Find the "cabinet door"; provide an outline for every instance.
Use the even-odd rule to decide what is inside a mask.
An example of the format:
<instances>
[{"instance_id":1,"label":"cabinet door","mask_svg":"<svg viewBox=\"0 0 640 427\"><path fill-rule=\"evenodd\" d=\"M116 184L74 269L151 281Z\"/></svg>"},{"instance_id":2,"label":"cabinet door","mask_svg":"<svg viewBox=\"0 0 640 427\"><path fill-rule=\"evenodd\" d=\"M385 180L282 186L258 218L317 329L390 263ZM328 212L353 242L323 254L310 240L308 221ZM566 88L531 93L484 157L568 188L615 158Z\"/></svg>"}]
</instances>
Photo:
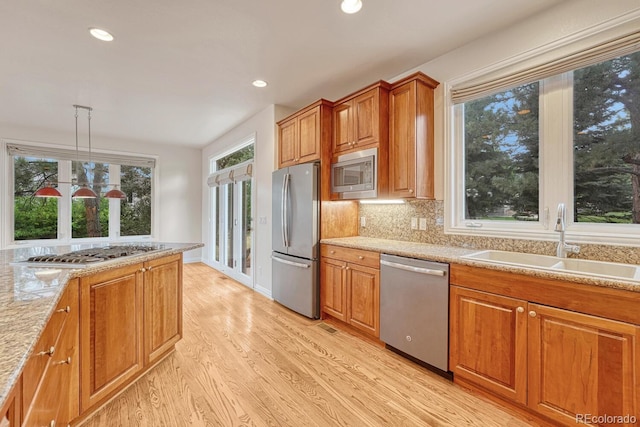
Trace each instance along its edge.
<instances>
[{"instance_id":1,"label":"cabinet door","mask_svg":"<svg viewBox=\"0 0 640 427\"><path fill-rule=\"evenodd\" d=\"M321 257L321 286L323 311L328 314L342 321L346 321L346 282L345 263L331 258Z\"/></svg>"},{"instance_id":2,"label":"cabinet door","mask_svg":"<svg viewBox=\"0 0 640 427\"><path fill-rule=\"evenodd\" d=\"M22 425L21 418L21 397L20 395L22 380L19 378L13 391L7 397L4 405L0 410L0 426L13 427L18 427Z\"/></svg>"},{"instance_id":3,"label":"cabinet door","mask_svg":"<svg viewBox=\"0 0 640 427\"><path fill-rule=\"evenodd\" d=\"M379 105L379 99L380 95L378 89L373 89L353 99L353 137L354 146L359 149L364 149L366 145L379 143L379 122L380 118Z\"/></svg>"},{"instance_id":4,"label":"cabinet door","mask_svg":"<svg viewBox=\"0 0 640 427\"><path fill-rule=\"evenodd\" d=\"M347 264L347 293L348 321L351 325L376 337L379 337L379 324L380 300L379 277L379 270L354 264Z\"/></svg>"},{"instance_id":5,"label":"cabinet door","mask_svg":"<svg viewBox=\"0 0 640 427\"><path fill-rule=\"evenodd\" d=\"M81 405L83 411L95 404L126 383L141 370L143 365L142 336L143 309L142 268L141 264L134 265L99 273L81 279L80 303L81 357Z\"/></svg>"},{"instance_id":6,"label":"cabinet door","mask_svg":"<svg viewBox=\"0 0 640 427\"><path fill-rule=\"evenodd\" d=\"M467 289L451 286L450 311L450 366L457 378L472 382L511 400L526 404L527 368L527 325L526 302L519 300Z\"/></svg>"},{"instance_id":7,"label":"cabinet door","mask_svg":"<svg viewBox=\"0 0 640 427\"><path fill-rule=\"evenodd\" d=\"M416 173L416 82L410 82L391 90L389 104L390 112L389 177L390 194L395 197L415 197ZM427 164L420 167L429 167Z\"/></svg>"},{"instance_id":8,"label":"cabinet door","mask_svg":"<svg viewBox=\"0 0 640 427\"><path fill-rule=\"evenodd\" d=\"M311 161L320 159L321 147L321 138L320 107L317 107L299 116L298 120L299 136L299 145L297 163L305 163Z\"/></svg>"},{"instance_id":9,"label":"cabinet door","mask_svg":"<svg viewBox=\"0 0 640 427\"><path fill-rule=\"evenodd\" d=\"M334 128L332 145L333 153L335 154L349 150L353 147L352 117L353 111L351 100L333 107L333 127Z\"/></svg>"},{"instance_id":10,"label":"cabinet door","mask_svg":"<svg viewBox=\"0 0 640 427\"><path fill-rule=\"evenodd\" d=\"M278 164L278 168L280 168L292 165L296 163L298 139L298 124L295 117L279 126Z\"/></svg>"},{"instance_id":11,"label":"cabinet door","mask_svg":"<svg viewBox=\"0 0 640 427\"><path fill-rule=\"evenodd\" d=\"M145 263L144 282L144 309L145 319L144 323L145 339L145 363L152 363L174 347L175 343L180 340L182 333L182 265L180 254L166 258L162 258Z\"/></svg>"},{"instance_id":12,"label":"cabinet door","mask_svg":"<svg viewBox=\"0 0 640 427\"><path fill-rule=\"evenodd\" d=\"M640 390L640 357L639 330L637 326L554 308L529 303L529 406L540 413L563 423L576 423L581 414L640 417L638 394Z\"/></svg>"}]
</instances>

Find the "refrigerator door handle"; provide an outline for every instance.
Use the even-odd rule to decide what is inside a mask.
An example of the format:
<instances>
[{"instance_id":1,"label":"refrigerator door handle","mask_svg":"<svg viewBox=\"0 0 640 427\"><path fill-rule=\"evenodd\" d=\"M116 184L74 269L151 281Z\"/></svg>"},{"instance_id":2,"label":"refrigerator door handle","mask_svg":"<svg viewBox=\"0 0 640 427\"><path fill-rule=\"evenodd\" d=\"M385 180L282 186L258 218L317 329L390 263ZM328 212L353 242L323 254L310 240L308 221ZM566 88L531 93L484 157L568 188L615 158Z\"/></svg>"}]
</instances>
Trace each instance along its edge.
<instances>
[{"instance_id":1,"label":"refrigerator door handle","mask_svg":"<svg viewBox=\"0 0 640 427\"><path fill-rule=\"evenodd\" d=\"M276 257L277 256L272 256L272 259L275 261L292 266L302 268L310 268L310 265L295 262Z\"/></svg>"},{"instance_id":2,"label":"refrigerator door handle","mask_svg":"<svg viewBox=\"0 0 640 427\"><path fill-rule=\"evenodd\" d=\"M283 229L284 231L285 247L290 247L290 220L289 216L290 194L290 173L286 173L284 179L284 193L283 202L284 206L283 210L284 222Z\"/></svg>"},{"instance_id":3,"label":"refrigerator door handle","mask_svg":"<svg viewBox=\"0 0 640 427\"><path fill-rule=\"evenodd\" d=\"M283 174L283 180L281 190L281 205L280 214L281 230L283 246L286 247L288 246L285 223L286 211L286 189L288 177L288 174Z\"/></svg>"}]
</instances>

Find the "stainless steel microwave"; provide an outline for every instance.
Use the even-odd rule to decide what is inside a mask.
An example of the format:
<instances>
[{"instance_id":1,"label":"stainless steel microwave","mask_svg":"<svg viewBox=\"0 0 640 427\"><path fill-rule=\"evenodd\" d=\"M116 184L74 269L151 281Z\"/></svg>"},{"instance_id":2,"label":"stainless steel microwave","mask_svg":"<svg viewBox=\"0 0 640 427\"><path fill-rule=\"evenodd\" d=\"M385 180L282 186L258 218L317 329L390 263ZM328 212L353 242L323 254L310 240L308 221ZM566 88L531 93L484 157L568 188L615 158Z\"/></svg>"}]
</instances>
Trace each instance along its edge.
<instances>
[{"instance_id":1,"label":"stainless steel microwave","mask_svg":"<svg viewBox=\"0 0 640 427\"><path fill-rule=\"evenodd\" d=\"M331 168L331 177L332 193L339 193L341 199L354 199L373 198L377 197L377 148L373 148L339 156L336 163L332 163Z\"/></svg>"}]
</instances>

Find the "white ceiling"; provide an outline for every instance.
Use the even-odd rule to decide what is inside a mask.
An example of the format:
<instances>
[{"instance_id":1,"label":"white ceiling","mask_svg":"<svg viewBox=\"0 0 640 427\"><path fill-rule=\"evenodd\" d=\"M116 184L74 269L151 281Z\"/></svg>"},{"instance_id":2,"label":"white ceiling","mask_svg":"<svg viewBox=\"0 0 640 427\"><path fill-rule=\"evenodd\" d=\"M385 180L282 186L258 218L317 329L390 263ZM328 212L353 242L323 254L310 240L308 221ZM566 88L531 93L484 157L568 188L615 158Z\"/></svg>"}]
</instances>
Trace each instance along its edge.
<instances>
[{"instance_id":1,"label":"white ceiling","mask_svg":"<svg viewBox=\"0 0 640 427\"><path fill-rule=\"evenodd\" d=\"M270 104L300 108L322 97L332 101L379 79L388 79L480 37L516 23L562 0L363 0L363 9L353 16L342 13L336 0L6 0L0 3L0 123L58 131L73 132L73 104L93 106L92 135L199 147L203 147ZM90 26L108 29L116 38L112 43L99 42L87 33ZM250 83L257 78L270 82L268 88L256 89Z\"/></svg>"}]
</instances>

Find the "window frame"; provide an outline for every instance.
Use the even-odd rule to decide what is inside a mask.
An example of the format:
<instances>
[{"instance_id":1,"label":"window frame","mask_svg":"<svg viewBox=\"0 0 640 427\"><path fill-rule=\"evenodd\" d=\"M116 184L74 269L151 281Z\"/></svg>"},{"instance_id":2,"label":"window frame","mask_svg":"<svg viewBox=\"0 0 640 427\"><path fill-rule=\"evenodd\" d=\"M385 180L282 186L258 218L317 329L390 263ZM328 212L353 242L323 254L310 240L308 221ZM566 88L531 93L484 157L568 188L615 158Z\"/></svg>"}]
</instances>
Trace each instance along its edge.
<instances>
[{"instance_id":1,"label":"window frame","mask_svg":"<svg viewBox=\"0 0 640 427\"><path fill-rule=\"evenodd\" d=\"M567 212L574 212L573 108L573 71L540 80L539 155L539 221L525 222L490 220L465 220L464 215L465 192L464 123L464 103L454 104L451 98L452 87L459 86L464 79L444 83L445 97L445 142L445 195L445 234L538 240L558 240L558 233L554 231L558 203L565 203ZM566 222L567 238L579 243L601 243L639 246L640 224L615 224L574 222L572 215L567 215Z\"/></svg>"},{"instance_id":2,"label":"window frame","mask_svg":"<svg viewBox=\"0 0 640 427\"><path fill-rule=\"evenodd\" d=\"M125 158L129 156L137 158L143 157L155 160L155 165L152 169L151 195L152 199L151 226L151 234L134 236L120 236L120 199L109 199L109 236L100 237L72 238L72 200L71 196L72 160L58 160L58 178L60 182L67 182L59 184L58 189L62 195L58 200L58 239L52 239L14 240L14 209L15 205L14 198L15 177L13 156L7 153L7 144L18 144L22 146L45 147L51 149L70 150L69 146L49 144L3 138L0 142L1 153L0 160L4 168L5 184L0 190L0 209L3 204L7 207L1 210L0 223L4 225L0 234L0 240L5 248L12 248L30 246L48 246L64 244L75 244L98 243L111 241L128 242L154 239L158 236L159 200L157 189L159 182L159 166L157 156L145 155L138 155L110 150L92 150L92 152L115 155ZM120 168L121 164L109 164L109 185L121 185ZM82 150L81 154L88 155Z\"/></svg>"}]
</instances>

